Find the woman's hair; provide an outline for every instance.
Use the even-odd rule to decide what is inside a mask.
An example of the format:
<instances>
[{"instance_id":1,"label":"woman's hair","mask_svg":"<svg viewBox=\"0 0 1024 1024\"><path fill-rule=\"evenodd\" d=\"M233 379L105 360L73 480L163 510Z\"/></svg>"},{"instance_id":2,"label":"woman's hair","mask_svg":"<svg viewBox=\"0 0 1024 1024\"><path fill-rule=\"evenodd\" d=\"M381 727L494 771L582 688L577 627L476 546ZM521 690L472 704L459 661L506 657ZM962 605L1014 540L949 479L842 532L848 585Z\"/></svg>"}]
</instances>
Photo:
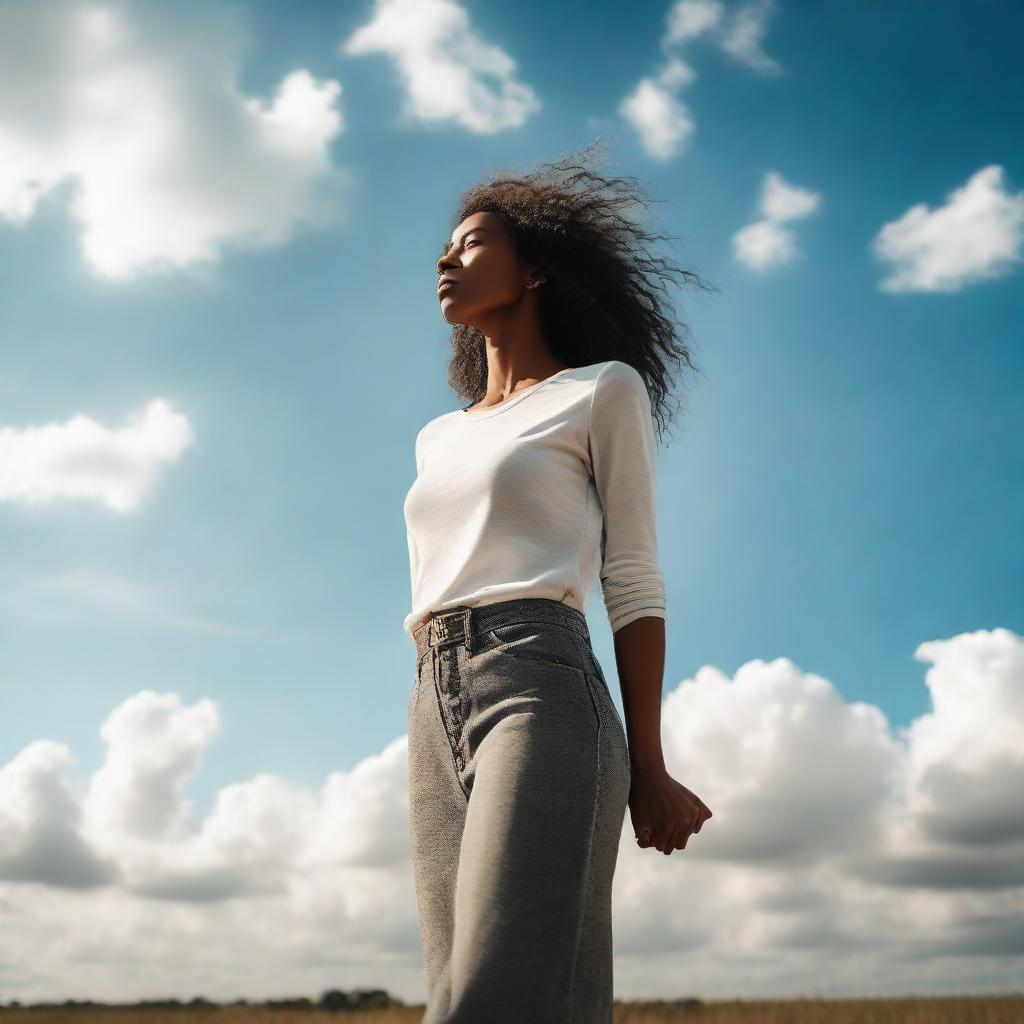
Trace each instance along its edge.
<instances>
[{"instance_id":1,"label":"woman's hair","mask_svg":"<svg viewBox=\"0 0 1024 1024\"><path fill-rule=\"evenodd\" d=\"M496 170L488 182L475 185L460 198L453 227L475 212L491 212L501 217L521 258L534 262L546 279L538 291L540 328L552 355L569 366L582 366L613 359L632 365L644 378L660 438L670 419L665 410L673 366L699 372L691 357L689 326L666 315L663 306L672 308L665 285L673 274L710 292L718 291L696 273L648 252L646 244L667 236L650 233L628 213L631 206L647 207L647 197L635 184L635 179L602 176L582 164L598 143L525 174ZM484 335L475 327L454 323L451 334L453 352L448 369L449 384L462 398L475 402L485 395L488 370Z\"/></svg>"}]
</instances>

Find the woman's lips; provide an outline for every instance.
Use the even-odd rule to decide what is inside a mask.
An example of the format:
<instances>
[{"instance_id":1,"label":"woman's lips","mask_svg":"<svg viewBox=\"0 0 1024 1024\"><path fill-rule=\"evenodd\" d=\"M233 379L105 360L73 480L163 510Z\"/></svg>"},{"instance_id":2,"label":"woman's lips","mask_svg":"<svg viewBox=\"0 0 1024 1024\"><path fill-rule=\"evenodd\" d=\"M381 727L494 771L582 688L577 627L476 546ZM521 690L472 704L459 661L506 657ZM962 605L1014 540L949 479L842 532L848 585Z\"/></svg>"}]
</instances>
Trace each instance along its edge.
<instances>
[{"instance_id":1,"label":"woman's lips","mask_svg":"<svg viewBox=\"0 0 1024 1024\"><path fill-rule=\"evenodd\" d=\"M438 288L438 295L442 294L454 286L457 282L449 280L446 280L439 283Z\"/></svg>"}]
</instances>

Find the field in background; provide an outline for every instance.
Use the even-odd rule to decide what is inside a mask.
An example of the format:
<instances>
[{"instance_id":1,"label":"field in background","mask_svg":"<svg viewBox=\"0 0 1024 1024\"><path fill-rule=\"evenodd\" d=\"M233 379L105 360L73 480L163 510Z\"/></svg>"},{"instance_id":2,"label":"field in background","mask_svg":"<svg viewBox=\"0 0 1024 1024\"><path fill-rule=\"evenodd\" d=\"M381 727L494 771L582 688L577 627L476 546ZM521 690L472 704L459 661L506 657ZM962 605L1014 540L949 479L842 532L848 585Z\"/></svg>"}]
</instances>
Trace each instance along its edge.
<instances>
[{"instance_id":1,"label":"field in background","mask_svg":"<svg viewBox=\"0 0 1024 1024\"><path fill-rule=\"evenodd\" d=\"M1024 994L1012 996L979 996L893 999L755 1001L704 1002L693 1000L615 1003L615 1024L832 1024L1022 1024L1024 1020ZM318 1006L302 1008L252 1004L208 1005L198 1008L192 1005L106 1006L79 1003L71 1005L14 1007L0 1005L0 1024L184 1024L350 1024L420 1024L423 1006L396 1006L367 1010L328 1010Z\"/></svg>"}]
</instances>

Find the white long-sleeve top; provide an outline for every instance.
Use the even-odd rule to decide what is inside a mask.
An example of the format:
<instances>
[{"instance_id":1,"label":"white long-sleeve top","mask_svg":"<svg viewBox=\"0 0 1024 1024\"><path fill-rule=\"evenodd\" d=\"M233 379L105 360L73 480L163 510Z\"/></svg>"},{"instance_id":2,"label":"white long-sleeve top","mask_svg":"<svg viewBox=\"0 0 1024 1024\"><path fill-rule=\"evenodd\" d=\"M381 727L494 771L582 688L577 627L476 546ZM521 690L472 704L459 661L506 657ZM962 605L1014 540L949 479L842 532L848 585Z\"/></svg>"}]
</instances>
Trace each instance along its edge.
<instances>
[{"instance_id":1,"label":"white long-sleeve top","mask_svg":"<svg viewBox=\"0 0 1024 1024\"><path fill-rule=\"evenodd\" d=\"M586 594L598 574L612 632L643 616L666 617L665 587L656 549L654 438L650 400L641 374L628 363L612 360L563 370L482 411L453 410L428 421L414 441L417 476L404 501L411 573L412 607L403 624L409 636L433 612L456 606L478 605L524 597L542 597L561 601L585 613Z\"/></svg>"}]
</instances>

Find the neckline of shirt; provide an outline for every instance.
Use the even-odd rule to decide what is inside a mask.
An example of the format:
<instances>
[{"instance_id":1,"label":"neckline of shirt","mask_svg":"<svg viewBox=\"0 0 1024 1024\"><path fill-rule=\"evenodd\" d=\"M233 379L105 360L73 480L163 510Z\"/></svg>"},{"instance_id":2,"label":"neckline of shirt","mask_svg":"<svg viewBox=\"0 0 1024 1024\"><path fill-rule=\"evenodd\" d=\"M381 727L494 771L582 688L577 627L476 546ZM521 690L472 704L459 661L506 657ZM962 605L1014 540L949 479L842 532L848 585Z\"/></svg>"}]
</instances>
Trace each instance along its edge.
<instances>
[{"instance_id":1,"label":"neckline of shirt","mask_svg":"<svg viewBox=\"0 0 1024 1024\"><path fill-rule=\"evenodd\" d=\"M466 406L457 410L460 420L469 420L484 419L503 411L520 401L549 382L579 367L567 367L525 388L487 410L480 412L470 412Z\"/></svg>"}]
</instances>

